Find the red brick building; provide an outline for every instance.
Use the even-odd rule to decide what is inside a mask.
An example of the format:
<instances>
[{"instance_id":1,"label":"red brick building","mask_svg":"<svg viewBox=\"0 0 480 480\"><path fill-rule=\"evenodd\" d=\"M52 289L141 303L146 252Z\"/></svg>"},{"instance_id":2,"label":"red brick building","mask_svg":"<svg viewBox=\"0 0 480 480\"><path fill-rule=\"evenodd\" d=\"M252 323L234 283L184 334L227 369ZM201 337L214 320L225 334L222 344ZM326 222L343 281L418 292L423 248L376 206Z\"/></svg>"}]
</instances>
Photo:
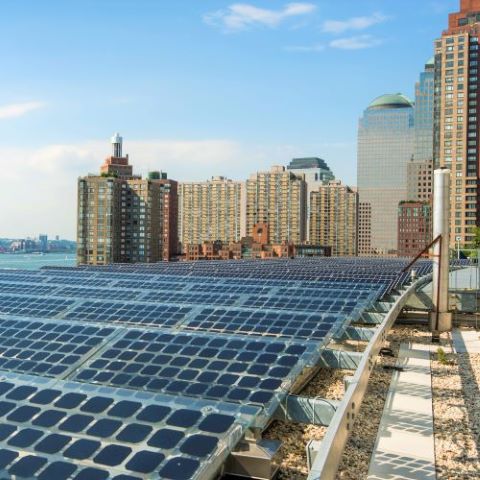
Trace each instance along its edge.
<instances>
[{"instance_id":1,"label":"red brick building","mask_svg":"<svg viewBox=\"0 0 480 480\"><path fill-rule=\"evenodd\" d=\"M419 202L409 201L399 203L398 222L398 256L403 257L408 257L415 256L431 242L432 220L432 209L430 204L425 202Z\"/></svg>"},{"instance_id":2,"label":"red brick building","mask_svg":"<svg viewBox=\"0 0 480 480\"><path fill-rule=\"evenodd\" d=\"M309 256L331 256L331 248L314 245L296 245L292 243L272 244L268 243L268 225L265 223L260 223L253 226L253 235L250 237L244 237L238 242L232 242L228 244L224 244L220 241L208 242L197 244L186 245L185 250L185 260L191 261L204 260L256 259L285 258Z\"/></svg>"}]
</instances>

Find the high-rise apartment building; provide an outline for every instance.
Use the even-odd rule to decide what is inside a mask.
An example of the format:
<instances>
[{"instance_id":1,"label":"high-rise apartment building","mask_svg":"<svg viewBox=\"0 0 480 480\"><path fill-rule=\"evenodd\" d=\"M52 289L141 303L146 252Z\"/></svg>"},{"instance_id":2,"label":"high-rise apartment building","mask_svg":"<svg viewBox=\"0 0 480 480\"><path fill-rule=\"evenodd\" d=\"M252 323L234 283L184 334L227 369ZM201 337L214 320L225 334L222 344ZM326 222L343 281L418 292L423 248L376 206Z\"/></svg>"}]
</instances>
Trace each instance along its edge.
<instances>
[{"instance_id":1,"label":"high-rise apartment building","mask_svg":"<svg viewBox=\"0 0 480 480\"><path fill-rule=\"evenodd\" d=\"M317 191L310 192L310 203L311 207L310 216L310 240L312 244L319 245L328 246L332 248L332 255L340 256L353 255L357 255L358 196L357 192L347 186L342 185L340 181L331 181L326 185L320 186Z\"/></svg>"},{"instance_id":2,"label":"high-rise apartment building","mask_svg":"<svg viewBox=\"0 0 480 480\"><path fill-rule=\"evenodd\" d=\"M251 236L256 224L263 223L268 224L268 236L271 243L278 244L285 242L300 243L304 242L306 237L306 183L303 175L296 175L283 167L275 166L269 171L252 174L246 184L246 234Z\"/></svg>"},{"instance_id":3,"label":"high-rise apartment building","mask_svg":"<svg viewBox=\"0 0 480 480\"><path fill-rule=\"evenodd\" d=\"M154 172L146 180L132 174L132 167L129 163L128 156L122 157L122 140L118 134L112 138L113 155L107 158L101 168L101 175L89 175L78 180L77 263L99 265L113 263L157 262L163 260L168 260L177 253L177 227L176 220L177 198L177 185L175 181L167 179L165 174Z\"/></svg>"},{"instance_id":4,"label":"high-rise apartment building","mask_svg":"<svg viewBox=\"0 0 480 480\"><path fill-rule=\"evenodd\" d=\"M372 254L371 241L371 206L369 203L365 203L359 202L358 217L358 256L369 256Z\"/></svg>"},{"instance_id":5,"label":"high-rise apartment building","mask_svg":"<svg viewBox=\"0 0 480 480\"><path fill-rule=\"evenodd\" d=\"M435 125L434 162L436 168L445 167L451 169L452 181L451 198L450 245L468 246L474 239L472 229L480 224L480 198L478 191L480 184L479 152L480 110L479 82L480 52L479 38L480 34L480 0L461 0L460 12L450 14L448 27L435 42Z\"/></svg>"},{"instance_id":6,"label":"high-rise apartment building","mask_svg":"<svg viewBox=\"0 0 480 480\"><path fill-rule=\"evenodd\" d=\"M179 236L182 251L185 251L186 245L199 244L206 242L220 241L224 243L237 242L245 233L245 227L244 223L245 213L244 182L228 180L224 177L214 177L210 180L202 182L180 182L178 198Z\"/></svg>"},{"instance_id":7,"label":"high-rise apartment building","mask_svg":"<svg viewBox=\"0 0 480 480\"><path fill-rule=\"evenodd\" d=\"M335 179L334 175L327 164L323 159L316 157L308 157L304 158L294 158L287 167L288 170L298 176L303 176L306 183L306 198L307 202L306 209L306 219L307 223L306 228L306 236L307 241L310 241L310 229L309 225L310 219L310 193L317 190L321 186L326 184L330 181Z\"/></svg>"},{"instance_id":8,"label":"high-rise apartment building","mask_svg":"<svg viewBox=\"0 0 480 480\"><path fill-rule=\"evenodd\" d=\"M413 201L427 202L431 200L433 193L433 163L431 160L425 161L417 161L413 159L407 164L407 192L406 199Z\"/></svg>"},{"instance_id":9,"label":"high-rise apartment building","mask_svg":"<svg viewBox=\"0 0 480 480\"><path fill-rule=\"evenodd\" d=\"M414 110L412 102L402 94L392 94L379 97L373 101L365 111L359 123L358 142L358 165L357 180L360 202L369 204L371 208L371 254L394 254L397 249L397 213L399 201L405 200L407 187L407 165L414 153Z\"/></svg>"}]
</instances>

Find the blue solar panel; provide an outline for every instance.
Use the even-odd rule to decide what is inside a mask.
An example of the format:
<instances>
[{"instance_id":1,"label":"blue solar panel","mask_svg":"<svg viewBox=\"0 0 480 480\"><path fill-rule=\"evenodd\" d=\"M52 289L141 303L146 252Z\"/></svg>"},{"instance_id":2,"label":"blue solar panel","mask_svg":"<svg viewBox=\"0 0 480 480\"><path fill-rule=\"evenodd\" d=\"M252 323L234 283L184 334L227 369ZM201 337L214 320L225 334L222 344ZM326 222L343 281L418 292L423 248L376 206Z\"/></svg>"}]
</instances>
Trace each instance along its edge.
<instances>
[{"instance_id":1,"label":"blue solar panel","mask_svg":"<svg viewBox=\"0 0 480 480\"><path fill-rule=\"evenodd\" d=\"M132 303L118 302L96 301L86 301L64 315L65 319L70 320L89 321L111 323L131 324L149 326L174 326L184 320L186 315L191 311L191 308L174 305L156 305L145 303Z\"/></svg>"},{"instance_id":2,"label":"blue solar panel","mask_svg":"<svg viewBox=\"0 0 480 480\"><path fill-rule=\"evenodd\" d=\"M70 286L58 289L55 293L56 296L68 297L85 298L91 299L93 298L97 299L120 300L133 300L140 296L141 292L139 291L123 289L88 288L82 287L77 285L75 286Z\"/></svg>"},{"instance_id":3,"label":"blue solar panel","mask_svg":"<svg viewBox=\"0 0 480 480\"><path fill-rule=\"evenodd\" d=\"M156 478L200 479L211 466L211 459L228 453L226 438L233 437L238 440L259 410L253 408L237 407L227 404L199 403L146 394L137 399L132 392L102 387L101 391L92 387L80 394L81 384L58 382L52 385L43 385L31 377L11 377L0 381L0 405L9 404L11 409L0 409L0 471L19 478L41 478L52 480L83 478L90 480L96 478Z\"/></svg>"},{"instance_id":4,"label":"blue solar panel","mask_svg":"<svg viewBox=\"0 0 480 480\"><path fill-rule=\"evenodd\" d=\"M1 320L0 325L0 369L24 373L31 373L43 376L52 377L64 376L115 331L113 328L100 328L91 326L73 325L64 323L15 320Z\"/></svg>"},{"instance_id":5,"label":"blue solar panel","mask_svg":"<svg viewBox=\"0 0 480 480\"><path fill-rule=\"evenodd\" d=\"M287 380L298 366L312 356L314 347L277 341L264 341L256 339L245 339L225 337L214 337L189 333L175 333L154 331L130 330L86 365L80 369L74 379L81 381L174 394L179 394L204 398L221 399L234 402L267 404L272 400L276 392L283 392L288 384Z\"/></svg>"},{"instance_id":6,"label":"blue solar panel","mask_svg":"<svg viewBox=\"0 0 480 480\"><path fill-rule=\"evenodd\" d=\"M58 315L74 303L74 301L69 299L55 298L46 298L27 296L0 294L0 315L14 315L29 316L43 318L52 318Z\"/></svg>"},{"instance_id":7,"label":"blue solar panel","mask_svg":"<svg viewBox=\"0 0 480 480\"><path fill-rule=\"evenodd\" d=\"M239 302L240 298L238 295L229 294L225 294L221 292L199 293L177 293L169 291L157 292L153 291L146 294L143 299L151 302L174 303L189 304L218 305L233 305Z\"/></svg>"},{"instance_id":8,"label":"blue solar panel","mask_svg":"<svg viewBox=\"0 0 480 480\"><path fill-rule=\"evenodd\" d=\"M204 308L196 314L194 318L186 322L182 328L192 330L226 333L234 333L246 335L253 335L308 339L322 341L333 328L340 323L343 317L337 314L321 314L285 312L270 310L210 308Z\"/></svg>"},{"instance_id":9,"label":"blue solar panel","mask_svg":"<svg viewBox=\"0 0 480 480\"><path fill-rule=\"evenodd\" d=\"M57 287L50 286L46 285L40 285L22 284L2 281L0 284L0 294L10 293L13 294L44 295L50 295L54 293L57 289ZM0 281L4 278L0 276ZM19 281L16 278L15 281Z\"/></svg>"}]
</instances>

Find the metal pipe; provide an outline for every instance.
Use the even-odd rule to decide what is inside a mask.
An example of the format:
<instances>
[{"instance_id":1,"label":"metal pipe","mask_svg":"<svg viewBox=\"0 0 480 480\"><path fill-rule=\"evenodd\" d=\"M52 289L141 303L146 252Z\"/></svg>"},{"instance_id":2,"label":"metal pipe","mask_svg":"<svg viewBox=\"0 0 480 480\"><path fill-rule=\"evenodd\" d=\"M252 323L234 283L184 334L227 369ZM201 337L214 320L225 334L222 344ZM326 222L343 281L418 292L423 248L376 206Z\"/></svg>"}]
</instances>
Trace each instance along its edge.
<instances>
[{"instance_id":1,"label":"metal pipe","mask_svg":"<svg viewBox=\"0 0 480 480\"><path fill-rule=\"evenodd\" d=\"M451 330L452 326L452 322L451 315L448 311L449 307L448 303L449 279L449 237L450 215L450 178L451 172L447 169L436 169L434 173L433 225L433 238L441 237L441 241L437 242L433 245L433 283L432 294L433 310L430 324L432 332L437 333Z\"/></svg>"}]
</instances>

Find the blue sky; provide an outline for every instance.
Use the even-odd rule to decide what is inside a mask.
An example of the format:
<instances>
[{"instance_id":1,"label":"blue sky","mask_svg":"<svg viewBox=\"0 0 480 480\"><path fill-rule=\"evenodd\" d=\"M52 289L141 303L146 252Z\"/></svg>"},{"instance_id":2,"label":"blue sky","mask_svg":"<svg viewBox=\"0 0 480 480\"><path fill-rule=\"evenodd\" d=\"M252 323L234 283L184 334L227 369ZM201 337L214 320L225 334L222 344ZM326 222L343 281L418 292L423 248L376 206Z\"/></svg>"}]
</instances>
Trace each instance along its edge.
<instances>
[{"instance_id":1,"label":"blue sky","mask_svg":"<svg viewBox=\"0 0 480 480\"><path fill-rule=\"evenodd\" d=\"M215 174L240 179L273 164L285 164L294 156L320 156L325 158L338 178L354 186L356 179L356 134L358 117L373 98L387 92L402 92L413 97L415 81L426 60L432 55L433 41L447 25L447 13L458 9L459 0L357 0L289 1L159 0L2 0L0 7L0 166L6 175L8 187L0 191L0 236L34 235L43 232L75 238L76 177L96 170L109 151L108 138L117 130L125 136L125 148L140 174L152 168L167 170L170 176L179 180L206 179Z\"/></svg>"}]
</instances>

